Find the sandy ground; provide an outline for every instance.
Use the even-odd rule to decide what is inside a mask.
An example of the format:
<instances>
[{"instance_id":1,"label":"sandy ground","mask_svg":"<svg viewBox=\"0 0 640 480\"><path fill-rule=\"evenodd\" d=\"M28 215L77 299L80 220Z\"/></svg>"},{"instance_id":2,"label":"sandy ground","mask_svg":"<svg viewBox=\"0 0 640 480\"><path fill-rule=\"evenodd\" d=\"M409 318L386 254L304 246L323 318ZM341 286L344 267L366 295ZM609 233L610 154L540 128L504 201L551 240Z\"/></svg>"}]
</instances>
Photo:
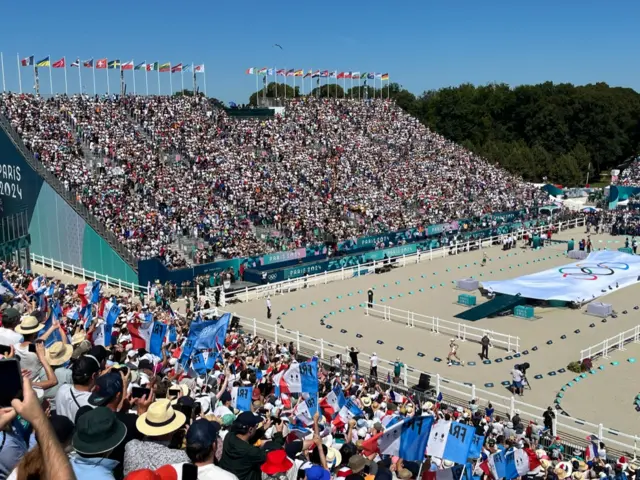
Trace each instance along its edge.
<instances>
[{"instance_id":1,"label":"sandy ground","mask_svg":"<svg viewBox=\"0 0 640 480\"><path fill-rule=\"evenodd\" d=\"M481 389L508 396L508 391L500 384L511 379L510 372L516 362L528 362L532 365L527 375L533 388L525 391L522 401L542 407L551 405L561 386L575 376L569 372L550 375L580 357L580 350L636 325L640 315L633 307L640 304L640 287L627 287L603 297L604 303L611 303L619 316L604 323L582 311L562 308L536 309L534 320L504 317L467 322L453 318L465 308L456 303L460 292L452 281L473 276L479 279L508 279L570 263L561 244L534 251L518 248L505 252L496 247L488 249L490 260L485 267L481 266L482 252L472 252L396 269L386 274L358 277L272 297L273 319L266 319L265 299L229 306L237 314L271 324L279 319L286 328L342 346L356 346L364 353L376 352L380 358L392 361L398 356L404 363L422 371L439 374L460 382L471 382ZM446 361L436 362L435 357L446 358L450 335L435 334L418 326L411 328L400 322L384 322L380 316L366 316L364 306L367 288L375 288L375 303L520 337L520 350L529 354L497 363L496 358L512 355L496 347L490 350L491 364L483 364L479 358L480 345L470 341L460 343L459 356L464 362L475 361L475 366L447 366ZM629 431L629 409L577 409L576 405L585 401L578 395L569 395L562 406L573 415L574 408L587 421L604 424L622 431ZM595 248L617 249L623 245L624 237L592 236ZM623 367L599 377L606 380L610 395L616 395L616 385L625 379L616 372L624 372ZM582 230L575 229L559 234L557 239L582 238ZM368 357L362 354L361 365L368 364ZM479 302L486 301L478 295Z\"/></svg>"}]
</instances>

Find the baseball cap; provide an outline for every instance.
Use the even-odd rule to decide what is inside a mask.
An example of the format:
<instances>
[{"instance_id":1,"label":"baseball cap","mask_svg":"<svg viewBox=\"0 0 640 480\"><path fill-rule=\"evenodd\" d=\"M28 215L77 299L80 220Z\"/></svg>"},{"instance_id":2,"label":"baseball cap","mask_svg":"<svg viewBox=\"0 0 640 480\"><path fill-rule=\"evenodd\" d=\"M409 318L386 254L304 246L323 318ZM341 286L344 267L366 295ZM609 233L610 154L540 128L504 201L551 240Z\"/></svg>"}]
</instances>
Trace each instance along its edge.
<instances>
[{"instance_id":1,"label":"baseball cap","mask_svg":"<svg viewBox=\"0 0 640 480\"><path fill-rule=\"evenodd\" d=\"M242 425L250 427L257 425L262 422L262 418L256 415L249 411L245 411L238 415L236 422Z\"/></svg>"},{"instance_id":2,"label":"baseball cap","mask_svg":"<svg viewBox=\"0 0 640 480\"><path fill-rule=\"evenodd\" d=\"M305 470L305 475L308 480L330 480L330 473L322 467L318 465L313 465Z\"/></svg>"},{"instance_id":3,"label":"baseball cap","mask_svg":"<svg viewBox=\"0 0 640 480\"><path fill-rule=\"evenodd\" d=\"M94 388L88 400L89 403L94 406L105 406L120 392L122 392L123 386L121 375L115 372L111 372L97 378L95 382Z\"/></svg>"},{"instance_id":4,"label":"baseball cap","mask_svg":"<svg viewBox=\"0 0 640 480\"><path fill-rule=\"evenodd\" d=\"M21 315L20 314L15 308L6 308L2 313L2 318L3 322L12 323L18 323Z\"/></svg>"},{"instance_id":5,"label":"baseball cap","mask_svg":"<svg viewBox=\"0 0 640 480\"><path fill-rule=\"evenodd\" d=\"M188 429L186 436L186 441L188 446L198 445L204 447L211 446L218 437L218 434L220 430L220 425L218 422L214 422L204 419L198 419Z\"/></svg>"},{"instance_id":6,"label":"baseball cap","mask_svg":"<svg viewBox=\"0 0 640 480\"><path fill-rule=\"evenodd\" d=\"M226 391L221 395L220 400L223 403L233 400L230 392Z\"/></svg>"}]
</instances>

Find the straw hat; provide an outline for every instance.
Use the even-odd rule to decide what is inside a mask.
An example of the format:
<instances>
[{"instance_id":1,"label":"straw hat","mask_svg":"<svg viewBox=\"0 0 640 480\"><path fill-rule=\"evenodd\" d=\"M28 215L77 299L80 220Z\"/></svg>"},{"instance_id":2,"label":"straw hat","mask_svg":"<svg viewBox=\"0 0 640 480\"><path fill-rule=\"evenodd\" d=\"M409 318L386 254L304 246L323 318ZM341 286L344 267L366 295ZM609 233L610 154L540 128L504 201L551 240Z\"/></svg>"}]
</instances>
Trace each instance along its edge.
<instances>
[{"instance_id":1,"label":"straw hat","mask_svg":"<svg viewBox=\"0 0 640 480\"><path fill-rule=\"evenodd\" d=\"M86 339L86 332L82 330L80 330L73 335L71 339L71 343L72 345L76 345L80 343Z\"/></svg>"},{"instance_id":2,"label":"straw hat","mask_svg":"<svg viewBox=\"0 0 640 480\"><path fill-rule=\"evenodd\" d=\"M144 414L140 416L136 422L136 427L143 435L150 436L161 436L175 431L184 425L186 418L183 412L175 411L167 399L163 399L155 402L150 405L148 411Z\"/></svg>"},{"instance_id":3,"label":"straw hat","mask_svg":"<svg viewBox=\"0 0 640 480\"><path fill-rule=\"evenodd\" d=\"M571 476L572 479L575 480L584 480L584 476L583 472L578 471L574 471Z\"/></svg>"},{"instance_id":4,"label":"straw hat","mask_svg":"<svg viewBox=\"0 0 640 480\"><path fill-rule=\"evenodd\" d=\"M364 407L368 407L371 406L372 402L371 398L367 396L363 396L361 399L362 403Z\"/></svg>"},{"instance_id":5,"label":"straw hat","mask_svg":"<svg viewBox=\"0 0 640 480\"><path fill-rule=\"evenodd\" d=\"M541 467L545 470L547 470L552 464L550 460L543 458L540 459Z\"/></svg>"},{"instance_id":6,"label":"straw hat","mask_svg":"<svg viewBox=\"0 0 640 480\"><path fill-rule=\"evenodd\" d=\"M73 352L73 347L60 341L58 341L53 343L50 347L46 349L45 355L48 363L52 366L58 366L63 364L68 361L71 357Z\"/></svg>"},{"instance_id":7,"label":"straw hat","mask_svg":"<svg viewBox=\"0 0 640 480\"><path fill-rule=\"evenodd\" d=\"M433 407L433 403L430 401L426 401L422 406L422 410L431 410Z\"/></svg>"},{"instance_id":8,"label":"straw hat","mask_svg":"<svg viewBox=\"0 0 640 480\"><path fill-rule=\"evenodd\" d=\"M45 326L39 323L36 317L32 316L23 316L20 323L15 329L15 332L22 334L31 334L36 333L43 329Z\"/></svg>"},{"instance_id":9,"label":"straw hat","mask_svg":"<svg viewBox=\"0 0 640 480\"><path fill-rule=\"evenodd\" d=\"M171 388L176 389L180 388L181 392L181 396L184 397L189 396L190 392L189 386L185 384L181 384L176 386L172 386ZM176 398L172 398L171 403L172 405L176 405L178 401L179 397L174 397Z\"/></svg>"},{"instance_id":10,"label":"straw hat","mask_svg":"<svg viewBox=\"0 0 640 480\"><path fill-rule=\"evenodd\" d=\"M588 468L587 464L583 461L575 457L571 459L572 465L574 461L575 462L579 464L578 471L580 472L584 472L588 470Z\"/></svg>"},{"instance_id":11,"label":"straw hat","mask_svg":"<svg viewBox=\"0 0 640 480\"><path fill-rule=\"evenodd\" d=\"M561 480L563 480L572 475L572 467L571 463L567 462L560 462L556 467L554 471L554 472L558 477Z\"/></svg>"},{"instance_id":12,"label":"straw hat","mask_svg":"<svg viewBox=\"0 0 640 480\"><path fill-rule=\"evenodd\" d=\"M326 461L329 468L330 469L342 463L342 456L339 450L330 446L327 451L326 457Z\"/></svg>"}]
</instances>

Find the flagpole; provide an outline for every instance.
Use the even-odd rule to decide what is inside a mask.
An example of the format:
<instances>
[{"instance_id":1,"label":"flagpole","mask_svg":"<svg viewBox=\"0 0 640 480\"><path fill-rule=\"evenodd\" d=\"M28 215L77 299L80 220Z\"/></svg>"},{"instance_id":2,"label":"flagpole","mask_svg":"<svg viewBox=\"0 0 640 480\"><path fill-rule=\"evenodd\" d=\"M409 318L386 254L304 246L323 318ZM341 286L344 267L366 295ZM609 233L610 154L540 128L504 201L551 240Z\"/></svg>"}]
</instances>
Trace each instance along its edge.
<instances>
[{"instance_id":1,"label":"flagpole","mask_svg":"<svg viewBox=\"0 0 640 480\"><path fill-rule=\"evenodd\" d=\"M108 72L109 68L109 63L107 58L106 61L106 67L107 85L107 94L110 95L110 91L109 76Z\"/></svg>"},{"instance_id":2,"label":"flagpole","mask_svg":"<svg viewBox=\"0 0 640 480\"><path fill-rule=\"evenodd\" d=\"M136 89L135 70L135 61L136 60L132 59L132 69L133 83L133 87L134 91L133 92L135 96L136 94Z\"/></svg>"},{"instance_id":3,"label":"flagpole","mask_svg":"<svg viewBox=\"0 0 640 480\"><path fill-rule=\"evenodd\" d=\"M144 68L145 74L145 81L146 91L146 95L149 96L149 92L148 77L148 71L146 61L145 62L145 70Z\"/></svg>"},{"instance_id":4,"label":"flagpole","mask_svg":"<svg viewBox=\"0 0 640 480\"><path fill-rule=\"evenodd\" d=\"M203 65L203 73L204 87L205 97L207 97L207 90L206 73L206 68L204 62Z\"/></svg>"},{"instance_id":5,"label":"flagpole","mask_svg":"<svg viewBox=\"0 0 640 480\"><path fill-rule=\"evenodd\" d=\"M50 91L51 95L53 95L52 76L51 55L49 55L49 68L50 86Z\"/></svg>"},{"instance_id":6,"label":"flagpole","mask_svg":"<svg viewBox=\"0 0 640 480\"><path fill-rule=\"evenodd\" d=\"M22 88L21 71L21 67L19 53L17 53L17 61L18 69L19 85L19 89L21 95L22 93Z\"/></svg>"},{"instance_id":7,"label":"flagpole","mask_svg":"<svg viewBox=\"0 0 640 480\"><path fill-rule=\"evenodd\" d=\"M191 70L193 78L193 92L195 96L196 88L196 74L194 66L194 64L192 61L192 68Z\"/></svg>"},{"instance_id":8,"label":"flagpole","mask_svg":"<svg viewBox=\"0 0 640 480\"><path fill-rule=\"evenodd\" d=\"M80 63L80 59L78 56L78 67L79 77L80 91L81 95L83 93L82 78L81 74L82 64Z\"/></svg>"},{"instance_id":9,"label":"flagpole","mask_svg":"<svg viewBox=\"0 0 640 480\"><path fill-rule=\"evenodd\" d=\"M68 91L67 74L67 68L66 61L66 57L67 56L63 57L64 68L65 86L65 95L69 96L68 95Z\"/></svg>"},{"instance_id":10,"label":"flagpole","mask_svg":"<svg viewBox=\"0 0 640 480\"><path fill-rule=\"evenodd\" d=\"M4 53L0 52L0 62L2 70L2 78L3 92L7 91L6 90L5 75L4 65L3 54Z\"/></svg>"},{"instance_id":11,"label":"flagpole","mask_svg":"<svg viewBox=\"0 0 640 480\"><path fill-rule=\"evenodd\" d=\"M387 87L388 93L388 101L390 98L390 81L388 77L387 80L387 85L388 89Z\"/></svg>"},{"instance_id":12,"label":"flagpole","mask_svg":"<svg viewBox=\"0 0 640 480\"><path fill-rule=\"evenodd\" d=\"M160 86L159 64L160 65L158 62L157 76L158 88L158 95L162 94L161 93ZM154 65L155 67L155 62Z\"/></svg>"},{"instance_id":13,"label":"flagpole","mask_svg":"<svg viewBox=\"0 0 640 480\"><path fill-rule=\"evenodd\" d=\"M95 96L97 92L96 87L95 68L95 64L93 59L92 58L91 65L92 72L93 78L93 86L94 94Z\"/></svg>"},{"instance_id":14,"label":"flagpole","mask_svg":"<svg viewBox=\"0 0 640 480\"><path fill-rule=\"evenodd\" d=\"M258 81L258 77L257 70L254 74L256 82L256 106L258 106L258 99L259 95L258 94L259 90Z\"/></svg>"},{"instance_id":15,"label":"flagpole","mask_svg":"<svg viewBox=\"0 0 640 480\"><path fill-rule=\"evenodd\" d=\"M184 95L184 82L183 69L181 66L181 88Z\"/></svg>"}]
</instances>

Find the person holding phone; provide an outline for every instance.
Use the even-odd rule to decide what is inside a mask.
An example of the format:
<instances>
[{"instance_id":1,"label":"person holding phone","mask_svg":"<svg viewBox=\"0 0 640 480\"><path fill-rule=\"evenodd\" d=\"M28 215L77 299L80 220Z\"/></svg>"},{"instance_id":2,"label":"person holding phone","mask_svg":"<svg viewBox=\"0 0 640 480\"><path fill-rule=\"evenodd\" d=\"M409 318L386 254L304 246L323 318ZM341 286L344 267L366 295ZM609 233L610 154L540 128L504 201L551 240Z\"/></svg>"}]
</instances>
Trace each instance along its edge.
<instances>
[{"instance_id":1,"label":"person holding phone","mask_svg":"<svg viewBox=\"0 0 640 480\"><path fill-rule=\"evenodd\" d=\"M89 400L95 381L99 374L100 370L100 364L98 360L91 355L86 354L80 357L72 366L72 385L62 385L59 389L55 397L56 413L65 416L75 423L76 415L79 409L84 406L89 405Z\"/></svg>"}]
</instances>

